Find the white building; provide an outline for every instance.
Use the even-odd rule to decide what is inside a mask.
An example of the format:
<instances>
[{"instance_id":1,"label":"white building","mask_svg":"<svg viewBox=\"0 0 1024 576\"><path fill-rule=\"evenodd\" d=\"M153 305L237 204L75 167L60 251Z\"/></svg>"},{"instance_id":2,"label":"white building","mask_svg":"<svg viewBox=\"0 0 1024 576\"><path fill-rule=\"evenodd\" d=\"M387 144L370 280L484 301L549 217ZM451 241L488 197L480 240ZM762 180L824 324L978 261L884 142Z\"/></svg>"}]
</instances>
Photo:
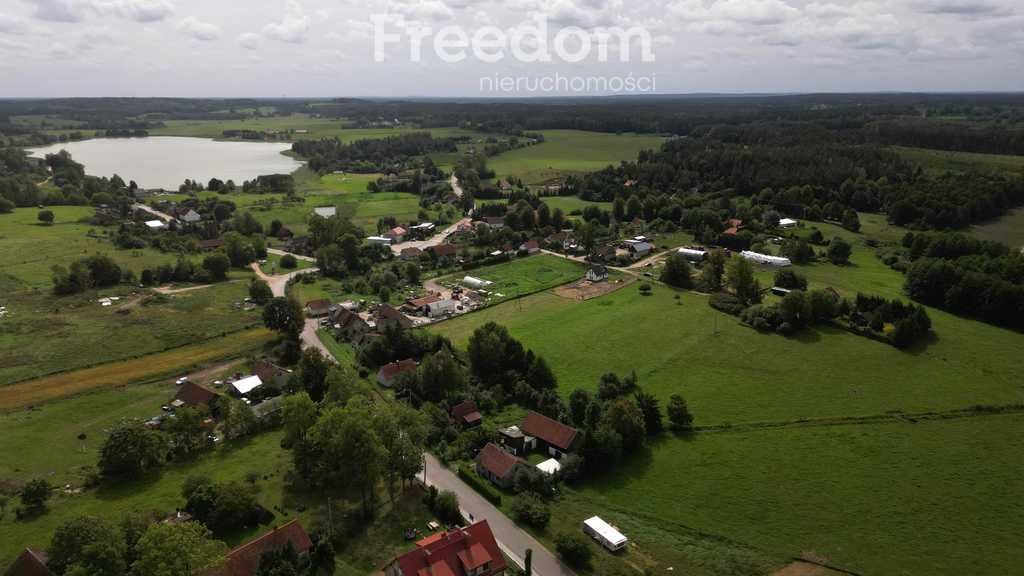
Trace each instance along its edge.
<instances>
[{"instance_id":1,"label":"white building","mask_svg":"<svg viewBox=\"0 0 1024 576\"><path fill-rule=\"evenodd\" d=\"M588 519L583 522L583 531L590 536L607 549L611 551L616 551L622 549L629 540L615 528L597 516Z\"/></svg>"},{"instance_id":2,"label":"white building","mask_svg":"<svg viewBox=\"0 0 1024 576\"><path fill-rule=\"evenodd\" d=\"M679 248L678 253L682 255L691 261L699 262L704 260L707 254L706 251L688 248Z\"/></svg>"},{"instance_id":3,"label":"white building","mask_svg":"<svg viewBox=\"0 0 1024 576\"><path fill-rule=\"evenodd\" d=\"M461 283L465 286L474 289L480 289L485 288L493 284L493 282L471 276L465 276Z\"/></svg>"},{"instance_id":4,"label":"white building","mask_svg":"<svg viewBox=\"0 0 1024 576\"><path fill-rule=\"evenodd\" d=\"M434 318L446 315L450 315L456 313L457 303L455 300L449 298L440 300L427 304L427 313L429 318Z\"/></svg>"},{"instance_id":5,"label":"white building","mask_svg":"<svg viewBox=\"0 0 1024 576\"><path fill-rule=\"evenodd\" d=\"M783 218L779 220L778 228L787 229L796 227L799 223L797 220L788 218Z\"/></svg>"},{"instance_id":6,"label":"white building","mask_svg":"<svg viewBox=\"0 0 1024 576\"><path fill-rule=\"evenodd\" d=\"M335 206L325 206L321 207L315 207L314 210L315 214L324 218L328 218L332 217L336 215L337 210Z\"/></svg>"},{"instance_id":7,"label":"white building","mask_svg":"<svg viewBox=\"0 0 1024 576\"><path fill-rule=\"evenodd\" d=\"M744 251L740 253L742 257L753 262L764 265L782 267L787 267L793 265L790 259L783 257L773 256L750 251Z\"/></svg>"},{"instance_id":8,"label":"white building","mask_svg":"<svg viewBox=\"0 0 1024 576\"><path fill-rule=\"evenodd\" d=\"M236 381L232 383L232 387L238 396L244 396L256 388L262 385L263 383L259 376L253 375Z\"/></svg>"},{"instance_id":9,"label":"white building","mask_svg":"<svg viewBox=\"0 0 1024 576\"><path fill-rule=\"evenodd\" d=\"M156 231L164 229L166 226L164 222L160 220L151 220L144 223L150 229Z\"/></svg>"},{"instance_id":10,"label":"white building","mask_svg":"<svg viewBox=\"0 0 1024 576\"><path fill-rule=\"evenodd\" d=\"M559 472L561 468L561 464L558 459L551 458L536 465L536 467L542 472L548 475L552 476Z\"/></svg>"},{"instance_id":11,"label":"white building","mask_svg":"<svg viewBox=\"0 0 1024 576\"><path fill-rule=\"evenodd\" d=\"M386 237L380 236L369 236L366 240L369 244L384 245L391 245L392 241L391 239Z\"/></svg>"}]
</instances>

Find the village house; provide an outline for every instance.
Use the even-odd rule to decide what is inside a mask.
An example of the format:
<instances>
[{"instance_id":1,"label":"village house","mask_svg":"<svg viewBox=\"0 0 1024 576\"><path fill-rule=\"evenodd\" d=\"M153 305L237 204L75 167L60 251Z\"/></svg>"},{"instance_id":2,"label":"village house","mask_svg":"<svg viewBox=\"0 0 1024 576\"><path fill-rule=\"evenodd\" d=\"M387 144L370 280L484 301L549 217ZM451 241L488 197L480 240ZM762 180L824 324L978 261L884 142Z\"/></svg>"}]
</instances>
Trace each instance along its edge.
<instances>
[{"instance_id":1,"label":"village house","mask_svg":"<svg viewBox=\"0 0 1024 576\"><path fill-rule=\"evenodd\" d=\"M607 267L597 264L595 264L590 266L586 273L586 279L592 282L602 282L608 280L609 274Z\"/></svg>"},{"instance_id":2,"label":"village house","mask_svg":"<svg viewBox=\"0 0 1024 576\"><path fill-rule=\"evenodd\" d=\"M452 407L450 413L453 420L459 425L464 428L479 426L482 422L482 416L475 401L471 400L466 400Z\"/></svg>"},{"instance_id":3,"label":"village house","mask_svg":"<svg viewBox=\"0 0 1024 576\"><path fill-rule=\"evenodd\" d=\"M523 467L529 467L528 463L523 459L504 450L492 442L486 445L479 453L476 458L476 470L480 476L489 480L501 488L508 488L512 485L516 471Z\"/></svg>"},{"instance_id":4,"label":"village house","mask_svg":"<svg viewBox=\"0 0 1024 576\"><path fill-rule=\"evenodd\" d=\"M519 246L519 251L524 252L531 255L540 252L539 243L535 240L530 240L523 243Z\"/></svg>"},{"instance_id":5,"label":"village house","mask_svg":"<svg viewBox=\"0 0 1024 576\"><path fill-rule=\"evenodd\" d=\"M255 576L259 569L260 560L264 553L283 550L289 546L299 555L300 559L306 560L313 546L312 540L299 521L295 519L261 536L230 551L227 555L223 564L207 576Z\"/></svg>"},{"instance_id":6,"label":"village house","mask_svg":"<svg viewBox=\"0 0 1024 576\"><path fill-rule=\"evenodd\" d=\"M410 227L410 233L417 238L426 238L433 234L436 228L435 223L426 222Z\"/></svg>"},{"instance_id":7,"label":"village house","mask_svg":"<svg viewBox=\"0 0 1024 576\"><path fill-rule=\"evenodd\" d=\"M198 223L202 221L202 216L197 212L193 209L189 209L185 214L180 217L181 220L187 224L193 225Z\"/></svg>"},{"instance_id":8,"label":"village house","mask_svg":"<svg viewBox=\"0 0 1024 576\"><path fill-rule=\"evenodd\" d=\"M429 305L442 300L441 296L433 294L428 295L420 298L413 299L409 299L403 307L408 313L420 316L426 316L428 313L428 309Z\"/></svg>"},{"instance_id":9,"label":"village house","mask_svg":"<svg viewBox=\"0 0 1024 576\"><path fill-rule=\"evenodd\" d=\"M407 317L389 304L381 304L377 307L376 314L376 326L379 331L385 331L389 329L407 329L413 327L413 322Z\"/></svg>"},{"instance_id":10,"label":"village house","mask_svg":"<svg viewBox=\"0 0 1024 576\"><path fill-rule=\"evenodd\" d=\"M390 363L383 366L378 370L377 376L377 380L380 385L386 387L391 387L398 376L403 373L415 371L417 367L416 361L412 359L406 359L399 361Z\"/></svg>"},{"instance_id":11,"label":"village house","mask_svg":"<svg viewBox=\"0 0 1024 576\"><path fill-rule=\"evenodd\" d=\"M185 381L178 389L174 399L170 405L175 408L184 407L194 408L207 407L212 414L216 407L216 401L219 397L217 393L191 381Z\"/></svg>"},{"instance_id":12,"label":"village house","mask_svg":"<svg viewBox=\"0 0 1024 576\"><path fill-rule=\"evenodd\" d=\"M486 217L482 219L482 222L492 230L499 230L505 227L504 217Z\"/></svg>"},{"instance_id":13,"label":"village house","mask_svg":"<svg viewBox=\"0 0 1024 576\"><path fill-rule=\"evenodd\" d=\"M371 330L369 323L356 313L341 306L331 311L329 316L331 324L335 332L335 336L340 340L347 341L356 345L361 345Z\"/></svg>"},{"instance_id":14,"label":"village house","mask_svg":"<svg viewBox=\"0 0 1024 576\"><path fill-rule=\"evenodd\" d=\"M735 236L744 228L744 224L743 220L737 219L729 219L724 222L725 229L723 232L723 234L731 236Z\"/></svg>"},{"instance_id":15,"label":"village house","mask_svg":"<svg viewBox=\"0 0 1024 576\"><path fill-rule=\"evenodd\" d=\"M434 256L439 259L444 258L455 258L458 253L458 246L451 244L440 244L427 248L427 251L433 253Z\"/></svg>"},{"instance_id":16,"label":"village house","mask_svg":"<svg viewBox=\"0 0 1024 576\"><path fill-rule=\"evenodd\" d=\"M313 318L320 318L328 316L332 308L331 302L326 299L310 300L306 306L306 316Z\"/></svg>"},{"instance_id":17,"label":"village house","mask_svg":"<svg viewBox=\"0 0 1024 576\"><path fill-rule=\"evenodd\" d=\"M643 241L629 241L626 246L630 256L634 259L641 259L651 254L655 247L650 243Z\"/></svg>"},{"instance_id":18,"label":"village house","mask_svg":"<svg viewBox=\"0 0 1024 576\"><path fill-rule=\"evenodd\" d=\"M384 236L371 236L366 238L367 243L371 245L379 245L388 246L392 244L392 239L388 237Z\"/></svg>"},{"instance_id":19,"label":"village house","mask_svg":"<svg viewBox=\"0 0 1024 576\"><path fill-rule=\"evenodd\" d=\"M254 374L260 377L261 381L267 385L280 389L286 386L291 376L291 371L281 367L265 359L260 359L255 362L253 370Z\"/></svg>"},{"instance_id":20,"label":"village house","mask_svg":"<svg viewBox=\"0 0 1024 576\"><path fill-rule=\"evenodd\" d=\"M529 411L521 428L524 434L537 439L537 448L546 451L549 455L558 458L577 449L582 438L576 429L534 411Z\"/></svg>"},{"instance_id":21,"label":"village house","mask_svg":"<svg viewBox=\"0 0 1024 576\"><path fill-rule=\"evenodd\" d=\"M419 259L423 252L420 248L414 247L408 247L401 250L400 254L400 258L405 261L414 261Z\"/></svg>"},{"instance_id":22,"label":"village house","mask_svg":"<svg viewBox=\"0 0 1024 576\"><path fill-rule=\"evenodd\" d=\"M51 576L53 573L47 568L48 557L45 552L34 550L30 548L25 548L22 552L8 568L4 573L4 576Z\"/></svg>"},{"instance_id":23,"label":"village house","mask_svg":"<svg viewBox=\"0 0 1024 576\"><path fill-rule=\"evenodd\" d=\"M408 231L404 228L399 226L394 228L383 234L384 238L388 238L394 243L399 243L403 242L405 237L408 235Z\"/></svg>"},{"instance_id":24,"label":"village house","mask_svg":"<svg viewBox=\"0 0 1024 576\"><path fill-rule=\"evenodd\" d=\"M262 379L256 375L252 375L235 381L231 384L231 388L230 390L233 395L240 398L245 396L257 388L263 385Z\"/></svg>"},{"instance_id":25,"label":"village house","mask_svg":"<svg viewBox=\"0 0 1024 576\"><path fill-rule=\"evenodd\" d=\"M789 218L783 218L779 220L778 227L782 229L789 229L797 227L799 223L798 220L793 219Z\"/></svg>"},{"instance_id":26,"label":"village house","mask_svg":"<svg viewBox=\"0 0 1024 576\"><path fill-rule=\"evenodd\" d=\"M418 541L415 549L392 560L384 570L384 576L503 576L507 568L506 560L498 545L487 521L482 520L467 527L458 527L445 532L435 534Z\"/></svg>"}]
</instances>

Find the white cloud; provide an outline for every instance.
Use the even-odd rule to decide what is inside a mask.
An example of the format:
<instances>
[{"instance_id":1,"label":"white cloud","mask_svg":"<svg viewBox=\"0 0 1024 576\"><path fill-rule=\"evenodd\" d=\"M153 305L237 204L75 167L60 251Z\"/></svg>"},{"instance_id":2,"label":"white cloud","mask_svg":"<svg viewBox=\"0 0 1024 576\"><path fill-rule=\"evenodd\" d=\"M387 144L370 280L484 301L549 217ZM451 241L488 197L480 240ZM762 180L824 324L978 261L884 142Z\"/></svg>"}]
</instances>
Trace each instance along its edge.
<instances>
[{"instance_id":1,"label":"white cloud","mask_svg":"<svg viewBox=\"0 0 1024 576\"><path fill-rule=\"evenodd\" d=\"M401 16L405 19L413 21L436 21L447 20L453 18L454 14L453 10L442 0L390 0L387 5L387 13Z\"/></svg>"},{"instance_id":2,"label":"white cloud","mask_svg":"<svg viewBox=\"0 0 1024 576\"><path fill-rule=\"evenodd\" d=\"M219 38L221 31L219 27L213 24L201 21L191 15L182 20L178 26L179 30L197 40L204 41L212 41Z\"/></svg>"},{"instance_id":3,"label":"white cloud","mask_svg":"<svg viewBox=\"0 0 1024 576\"><path fill-rule=\"evenodd\" d=\"M91 3L81 0L27 0L30 4L34 5L33 17L42 20L68 23L79 22L85 19L86 15L93 7Z\"/></svg>"},{"instance_id":4,"label":"white cloud","mask_svg":"<svg viewBox=\"0 0 1024 576\"><path fill-rule=\"evenodd\" d=\"M4 14L0 14L0 33L16 35L25 34L28 30L28 24L22 19Z\"/></svg>"},{"instance_id":5,"label":"white cloud","mask_svg":"<svg viewBox=\"0 0 1024 576\"><path fill-rule=\"evenodd\" d=\"M239 35L237 39L238 43L243 47L250 50L254 50L258 48L261 43L262 39L258 34L252 33L244 33Z\"/></svg>"},{"instance_id":6,"label":"white cloud","mask_svg":"<svg viewBox=\"0 0 1024 576\"><path fill-rule=\"evenodd\" d=\"M152 22L164 20L174 13L174 5L168 0L115 0L111 2L100 2L101 9L137 22Z\"/></svg>"},{"instance_id":7,"label":"white cloud","mask_svg":"<svg viewBox=\"0 0 1024 576\"><path fill-rule=\"evenodd\" d=\"M118 45L121 43L116 34L108 28L101 28L103 29L89 30L85 31L79 38L76 44L76 48L80 51L87 52L99 47Z\"/></svg>"},{"instance_id":8,"label":"white cloud","mask_svg":"<svg viewBox=\"0 0 1024 576\"><path fill-rule=\"evenodd\" d=\"M298 44L303 44L306 40L306 36L309 30L309 18L305 15L301 5L295 0L288 0L287 5L286 14L282 21L269 24L264 27L263 33L267 36L283 42Z\"/></svg>"},{"instance_id":9,"label":"white cloud","mask_svg":"<svg viewBox=\"0 0 1024 576\"><path fill-rule=\"evenodd\" d=\"M798 18L801 12L782 0L717 0L707 6L700 0L682 0L669 6L669 12L682 19L695 22L699 25L714 22L759 25L775 25Z\"/></svg>"}]
</instances>

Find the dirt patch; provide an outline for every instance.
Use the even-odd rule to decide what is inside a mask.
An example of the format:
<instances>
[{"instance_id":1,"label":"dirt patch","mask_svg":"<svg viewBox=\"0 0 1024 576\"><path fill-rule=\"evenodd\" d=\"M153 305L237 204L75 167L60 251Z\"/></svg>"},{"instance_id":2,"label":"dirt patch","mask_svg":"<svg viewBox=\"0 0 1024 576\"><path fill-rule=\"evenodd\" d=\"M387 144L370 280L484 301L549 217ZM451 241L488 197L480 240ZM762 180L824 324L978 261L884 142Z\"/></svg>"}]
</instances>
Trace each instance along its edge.
<instances>
[{"instance_id":1,"label":"dirt patch","mask_svg":"<svg viewBox=\"0 0 1024 576\"><path fill-rule=\"evenodd\" d=\"M608 294L626 286L631 283L634 279L624 279L616 281L594 282L586 279L582 279L576 282L558 287L554 289L556 295L569 299L583 301L599 297Z\"/></svg>"}]
</instances>

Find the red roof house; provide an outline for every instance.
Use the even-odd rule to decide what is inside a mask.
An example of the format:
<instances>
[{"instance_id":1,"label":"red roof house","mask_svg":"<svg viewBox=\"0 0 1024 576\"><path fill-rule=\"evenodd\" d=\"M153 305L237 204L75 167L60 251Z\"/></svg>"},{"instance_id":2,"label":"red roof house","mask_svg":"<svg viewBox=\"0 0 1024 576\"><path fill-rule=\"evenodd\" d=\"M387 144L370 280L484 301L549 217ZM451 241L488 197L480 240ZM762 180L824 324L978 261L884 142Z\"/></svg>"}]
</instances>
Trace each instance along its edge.
<instances>
[{"instance_id":1,"label":"red roof house","mask_svg":"<svg viewBox=\"0 0 1024 576\"><path fill-rule=\"evenodd\" d=\"M495 443L488 443L479 453L476 458L476 468L479 475L490 480L497 485L506 488L512 485L516 470L521 466L529 466L524 460L504 450Z\"/></svg>"},{"instance_id":2,"label":"red roof house","mask_svg":"<svg viewBox=\"0 0 1024 576\"><path fill-rule=\"evenodd\" d=\"M297 518L253 540L234 549L227 554L225 563L213 573L217 576L255 576L258 570L260 558L263 553L283 549L290 544L300 556L308 553L313 546L312 541Z\"/></svg>"},{"instance_id":3,"label":"red roof house","mask_svg":"<svg viewBox=\"0 0 1024 576\"><path fill-rule=\"evenodd\" d=\"M427 250L433 253L437 258L446 257L453 257L457 255L458 251L458 246L451 244L440 244L427 248Z\"/></svg>"},{"instance_id":4,"label":"red roof house","mask_svg":"<svg viewBox=\"0 0 1024 576\"><path fill-rule=\"evenodd\" d=\"M21 554L16 559L7 569L4 573L4 576L51 576L51 572L46 565L48 559L45 553L33 550L29 548L25 548Z\"/></svg>"},{"instance_id":5,"label":"red roof house","mask_svg":"<svg viewBox=\"0 0 1024 576\"><path fill-rule=\"evenodd\" d=\"M177 393L175 400L180 402L189 407L194 407L206 405L210 405L213 400L217 398L217 393L204 387L190 381L187 381L182 384Z\"/></svg>"},{"instance_id":6,"label":"red roof house","mask_svg":"<svg viewBox=\"0 0 1024 576\"><path fill-rule=\"evenodd\" d=\"M526 435L536 438L539 442L548 447L548 452L553 456L559 456L564 453L571 452L577 448L580 436L576 429L536 412L529 411L521 428Z\"/></svg>"},{"instance_id":7,"label":"red roof house","mask_svg":"<svg viewBox=\"0 0 1024 576\"><path fill-rule=\"evenodd\" d=\"M378 382L383 386L388 387L392 386L395 378L400 374L406 372L415 371L417 367L416 361L412 359L407 359L390 363L383 366L379 369L377 376Z\"/></svg>"},{"instance_id":8,"label":"red roof house","mask_svg":"<svg viewBox=\"0 0 1024 576\"><path fill-rule=\"evenodd\" d=\"M385 576L499 576L505 573L507 565L487 521L483 520L465 528L457 528L444 533L436 534L417 542L416 549L394 559L385 570Z\"/></svg>"},{"instance_id":9,"label":"red roof house","mask_svg":"<svg viewBox=\"0 0 1024 576\"><path fill-rule=\"evenodd\" d=\"M451 417L459 424L466 427L470 427L480 425L482 421L482 416L476 403L472 400L467 400L451 408Z\"/></svg>"}]
</instances>

